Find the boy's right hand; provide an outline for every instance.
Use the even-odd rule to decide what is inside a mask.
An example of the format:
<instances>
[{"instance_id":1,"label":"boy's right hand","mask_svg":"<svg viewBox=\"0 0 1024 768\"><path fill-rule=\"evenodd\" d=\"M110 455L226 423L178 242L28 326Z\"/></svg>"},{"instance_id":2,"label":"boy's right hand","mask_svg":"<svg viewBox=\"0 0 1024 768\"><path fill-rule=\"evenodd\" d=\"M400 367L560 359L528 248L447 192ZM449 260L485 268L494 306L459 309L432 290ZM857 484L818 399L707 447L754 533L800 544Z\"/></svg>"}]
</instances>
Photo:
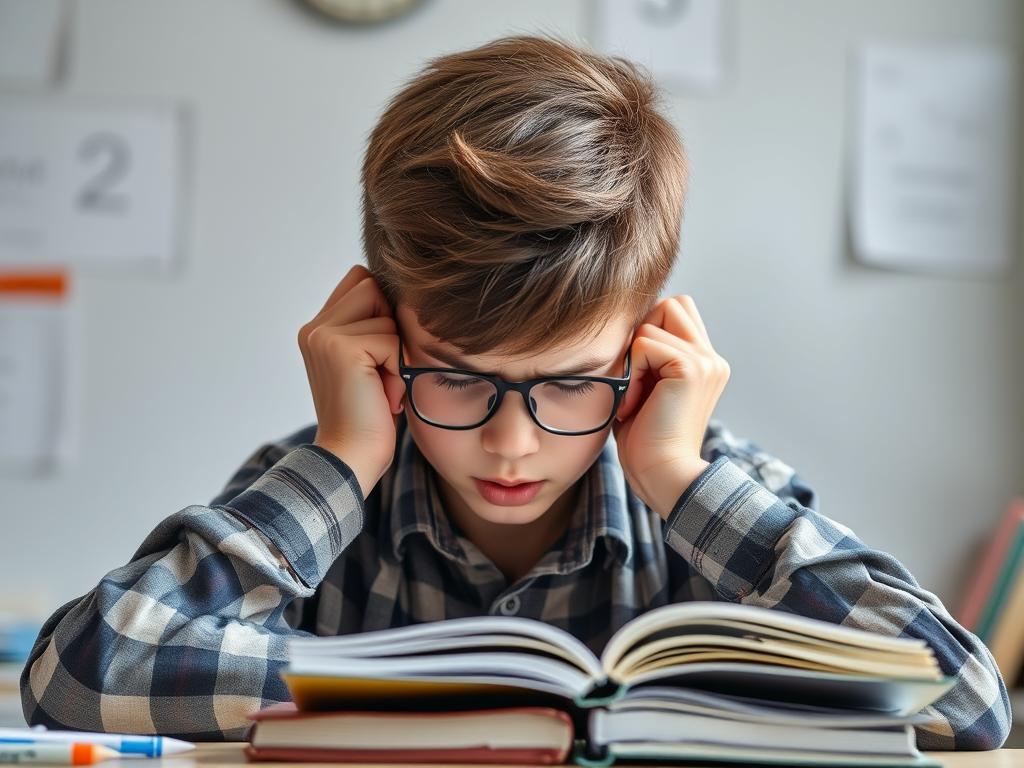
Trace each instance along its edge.
<instances>
[{"instance_id":1,"label":"boy's right hand","mask_svg":"<svg viewBox=\"0 0 1024 768\"><path fill-rule=\"evenodd\" d=\"M376 281L363 265L355 265L342 279L315 318L301 327L298 342L304 360L317 418L317 431L314 444L332 452L355 472L364 500L393 462L398 414L404 409L405 388L398 371L399 339L391 308Z\"/></svg>"}]
</instances>

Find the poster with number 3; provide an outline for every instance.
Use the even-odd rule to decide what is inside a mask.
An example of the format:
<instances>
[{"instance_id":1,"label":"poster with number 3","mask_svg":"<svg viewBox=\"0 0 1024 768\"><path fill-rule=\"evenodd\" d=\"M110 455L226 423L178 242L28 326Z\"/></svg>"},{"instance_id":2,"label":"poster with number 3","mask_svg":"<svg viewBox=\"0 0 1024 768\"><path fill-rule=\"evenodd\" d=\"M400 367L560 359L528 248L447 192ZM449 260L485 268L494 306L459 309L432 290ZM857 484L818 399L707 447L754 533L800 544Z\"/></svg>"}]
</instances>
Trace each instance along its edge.
<instances>
[{"instance_id":1,"label":"poster with number 3","mask_svg":"<svg viewBox=\"0 0 1024 768\"><path fill-rule=\"evenodd\" d=\"M18 266L153 263L165 267L179 255L182 199L184 111L174 106L105 106L61 99L19 99L5 96L0 102L0 265Z\"/></svg>"}]
</instances>

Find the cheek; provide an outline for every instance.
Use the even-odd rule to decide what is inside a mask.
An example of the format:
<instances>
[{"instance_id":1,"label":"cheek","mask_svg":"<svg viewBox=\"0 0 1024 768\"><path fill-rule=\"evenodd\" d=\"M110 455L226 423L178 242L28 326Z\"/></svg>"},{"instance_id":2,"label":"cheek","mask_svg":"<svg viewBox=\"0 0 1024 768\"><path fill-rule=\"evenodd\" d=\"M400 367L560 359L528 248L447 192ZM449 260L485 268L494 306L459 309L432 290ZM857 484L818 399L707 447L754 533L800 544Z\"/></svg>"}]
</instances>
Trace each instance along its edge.
<instances>
[{"instance_id":1,"label":"cheek","mask_svg":"<svg viewBox=\"0 0 1024 768\"><path fill-rule=\"evenodd\" d=\"M579 442L578 449L573 452L578 461L588 465L594 461L601 453L611 431L611 426L600 432L589 435L573 438Z\"/></svg>"},{"instance_id":2,"label":"cheek","mask_svg":"<svg viewBox=\"0 0 1024 768\"><path fill-rule=\"evenodd\" d=\"M432 465L439 469L464 464L465 457L472 454L474 444L478 447L478 443L474 442L471 431L458 431L436 428L423 423L413 416L407 424L412 438L420 451Z\"/></svg>"}]
</instances>

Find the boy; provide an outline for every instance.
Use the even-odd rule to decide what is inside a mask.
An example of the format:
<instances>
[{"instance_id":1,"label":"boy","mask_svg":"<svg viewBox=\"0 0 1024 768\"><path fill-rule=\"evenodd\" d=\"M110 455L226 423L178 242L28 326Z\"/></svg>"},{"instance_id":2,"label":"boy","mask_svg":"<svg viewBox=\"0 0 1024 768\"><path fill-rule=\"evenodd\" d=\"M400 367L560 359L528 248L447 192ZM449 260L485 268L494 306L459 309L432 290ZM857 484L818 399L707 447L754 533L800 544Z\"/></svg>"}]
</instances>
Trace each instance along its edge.
<instances>
[{"instance_id":1,"label":"boy","mask_svg":"<svg viewBox=\"0 0 1024 768\"><path fill-rule=\"evenodd\" d=\"M436 59L392 100L371 136L363 168L364 242L370 269L354 266L299 335L318 422L257 450L208 506L189 506L161 522L127 564L110 572L94 590L60 608L44 625L21 679L26 720L55 727L170 734L195 739L243 739L247 713L290 697L278 676L288 636L343 634L483 613L527 616L562 626L598 652L616 628L644 611L677 600L730 600L929 641L945 674L959 675L958 684L930 709L938 723L916 729L921 749L986 749L1001 746L1010 727L1007 692L989 651L891 556L861 543L850 529L817 513L816 493L788 466L710 418L730 374L689 296L656 299L673 266L685 192L686 160L678 135L655 107L655 88L646 75L624 60L599 57L561 41L522 35Z\"/></svg>"}]
</instances>

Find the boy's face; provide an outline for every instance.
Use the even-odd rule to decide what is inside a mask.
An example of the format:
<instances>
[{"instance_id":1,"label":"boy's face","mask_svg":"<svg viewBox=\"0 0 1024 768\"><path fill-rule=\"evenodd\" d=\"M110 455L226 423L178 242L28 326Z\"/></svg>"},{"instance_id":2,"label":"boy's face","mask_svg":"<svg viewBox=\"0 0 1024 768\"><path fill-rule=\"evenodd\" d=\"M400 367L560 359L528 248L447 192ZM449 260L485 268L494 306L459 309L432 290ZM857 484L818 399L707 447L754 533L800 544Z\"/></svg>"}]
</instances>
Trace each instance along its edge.
<instances>
[{"instance_id":1,"label":"boy's face","mask_svg":"<svg viewBox=\"0 0 1024 768\"><path fill-rule=\"evenodd\" d=\"M407 401L405 410L409 429L416 445L438 474L443 501L458 518L468 512L493 524L527 524L535 521L551 508L565 510L574 500L576 482L595 461L606 441L612 425L591 434L568 436L547 432L534 422L521 395L508 390L498 410L479 428L456 431L434 426L419 419ZM405 365L412 367L453 367L497 375L508 381L520 381L570 369L579 375L624 377L625 359L633 332L625 317L613 317L598 336L545 354L510 357L495 355L464 356L454 347L423 330L411 309L399 303L395 315L402 342ZM533 499L520 505L500 505L487 501L474 478L524 479L543 482ZM586 359L605 362L598 367L573 365Z\"/></svg>"}]
</instances>

